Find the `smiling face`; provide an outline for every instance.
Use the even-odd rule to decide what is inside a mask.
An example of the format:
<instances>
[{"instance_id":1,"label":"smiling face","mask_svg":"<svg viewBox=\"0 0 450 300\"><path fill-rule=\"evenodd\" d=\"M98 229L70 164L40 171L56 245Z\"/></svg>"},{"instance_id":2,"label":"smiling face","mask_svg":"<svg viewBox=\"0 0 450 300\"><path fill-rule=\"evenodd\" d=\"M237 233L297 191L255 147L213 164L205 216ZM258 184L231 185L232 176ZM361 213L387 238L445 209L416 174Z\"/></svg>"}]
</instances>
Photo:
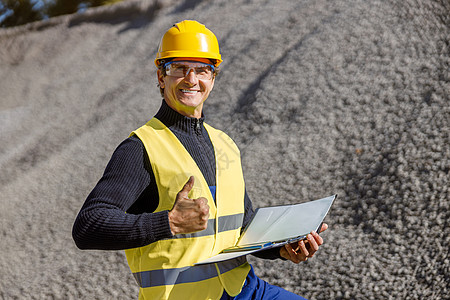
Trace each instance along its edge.
<instances>
[{"instance_id":1,"label":"smiling face","mask_svg":"<svg viewBox=\"0 0 450 300\"><path fill-rule=\"evenodd\" d=\"M209 95L214 85L214 78L207 80L199 80L194 72L195 71L190 71L185 77L165 76L159 68L157 74L159 84L161 88L164 88L164 99L169 106L176 111L181 114L188 117L200 118L202 114L203 103ZM195 58L178 58L175 60L193 61L197 61L210 63L208 60Z\"/></svg>"}]
</instances>

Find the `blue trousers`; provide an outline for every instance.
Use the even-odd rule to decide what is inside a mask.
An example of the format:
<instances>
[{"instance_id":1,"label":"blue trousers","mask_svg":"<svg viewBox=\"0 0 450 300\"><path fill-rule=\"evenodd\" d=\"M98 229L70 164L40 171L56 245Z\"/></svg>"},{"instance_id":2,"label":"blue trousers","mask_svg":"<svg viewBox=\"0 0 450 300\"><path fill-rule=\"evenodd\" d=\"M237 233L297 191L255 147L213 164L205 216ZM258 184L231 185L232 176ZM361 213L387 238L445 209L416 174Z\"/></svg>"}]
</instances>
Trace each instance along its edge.
<instances>
[{"instance_id":1,"label":"blue trousers","mask_svg":"<svg viewBox=\"0 0 450 300\"><path fill-rule=\"evenodd\" d=\"M285 290L280 287L271 285L263 280L257 277L254 271L252 266L250 271L246 278L244 285L240 294L234 297L229 296L225 290L220 300L276 300L274 299L283 300L307 300L302 297Z\"/></svg>"}]
</instances>

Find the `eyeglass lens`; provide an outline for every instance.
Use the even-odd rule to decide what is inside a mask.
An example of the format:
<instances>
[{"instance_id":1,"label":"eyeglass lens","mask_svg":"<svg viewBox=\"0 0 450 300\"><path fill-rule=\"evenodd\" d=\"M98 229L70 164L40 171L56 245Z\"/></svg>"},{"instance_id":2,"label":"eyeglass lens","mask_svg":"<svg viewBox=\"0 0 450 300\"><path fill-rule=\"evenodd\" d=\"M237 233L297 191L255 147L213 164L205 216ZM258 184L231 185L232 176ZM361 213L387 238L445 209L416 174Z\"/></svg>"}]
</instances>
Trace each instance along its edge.
<instances>
[{"instance_id":1,"label":"eyeglass lens","mask_svg":"<svg viewBox=\"0 0 450 300\"><path fill-rule=\"evenodd\" d=\"M184 77L189 74L191 70L193 70L198 79L208 80L212 79L214 68L212 65L199 62L176 61L174 62L169 62L166 66L166 74L170 76L179 77Z\"/></svg>"}]
</instances>

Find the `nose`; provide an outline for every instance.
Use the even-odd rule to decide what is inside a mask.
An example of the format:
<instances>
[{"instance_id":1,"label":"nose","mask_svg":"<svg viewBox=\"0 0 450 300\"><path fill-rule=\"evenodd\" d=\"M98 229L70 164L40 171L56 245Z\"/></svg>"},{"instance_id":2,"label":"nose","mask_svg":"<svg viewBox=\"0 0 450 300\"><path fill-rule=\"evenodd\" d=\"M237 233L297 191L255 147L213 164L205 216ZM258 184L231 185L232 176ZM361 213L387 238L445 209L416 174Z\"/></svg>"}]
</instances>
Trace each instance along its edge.
<instances>
[{"instance_id":1,"label":"nose","mask_svg":"<svg viewBox=\"0 0 450 300\"><path fill-rule=\"evenodd\" d=\"M186 74L184 78L185 81L189 83L196 84L198 81L197 76L194 69L190 67Z\"/></svg>"}]
</instances>

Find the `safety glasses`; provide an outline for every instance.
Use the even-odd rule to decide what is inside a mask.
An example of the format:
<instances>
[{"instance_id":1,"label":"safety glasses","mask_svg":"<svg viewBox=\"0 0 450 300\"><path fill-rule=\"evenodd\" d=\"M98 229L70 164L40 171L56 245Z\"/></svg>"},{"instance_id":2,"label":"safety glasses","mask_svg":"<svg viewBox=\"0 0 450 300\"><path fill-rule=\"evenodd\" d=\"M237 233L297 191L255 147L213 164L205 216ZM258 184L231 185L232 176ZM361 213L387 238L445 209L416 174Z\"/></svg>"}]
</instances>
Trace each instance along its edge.
<instances>
[{"instance_id":1,"label":"safety glasses","mask_svg":"<svg viewBox=\"0 0 450 300\"><path fill-rule=\"evenodd\" d=\"M186 77L192 70L196 76L200 80L210 80L213 78L215 69L213 65L205 63L194 61L171 61L167 63L166 62L165 67L166 73L168 76L179 77L179 78Z\"/></svg>"}]
</instances>

